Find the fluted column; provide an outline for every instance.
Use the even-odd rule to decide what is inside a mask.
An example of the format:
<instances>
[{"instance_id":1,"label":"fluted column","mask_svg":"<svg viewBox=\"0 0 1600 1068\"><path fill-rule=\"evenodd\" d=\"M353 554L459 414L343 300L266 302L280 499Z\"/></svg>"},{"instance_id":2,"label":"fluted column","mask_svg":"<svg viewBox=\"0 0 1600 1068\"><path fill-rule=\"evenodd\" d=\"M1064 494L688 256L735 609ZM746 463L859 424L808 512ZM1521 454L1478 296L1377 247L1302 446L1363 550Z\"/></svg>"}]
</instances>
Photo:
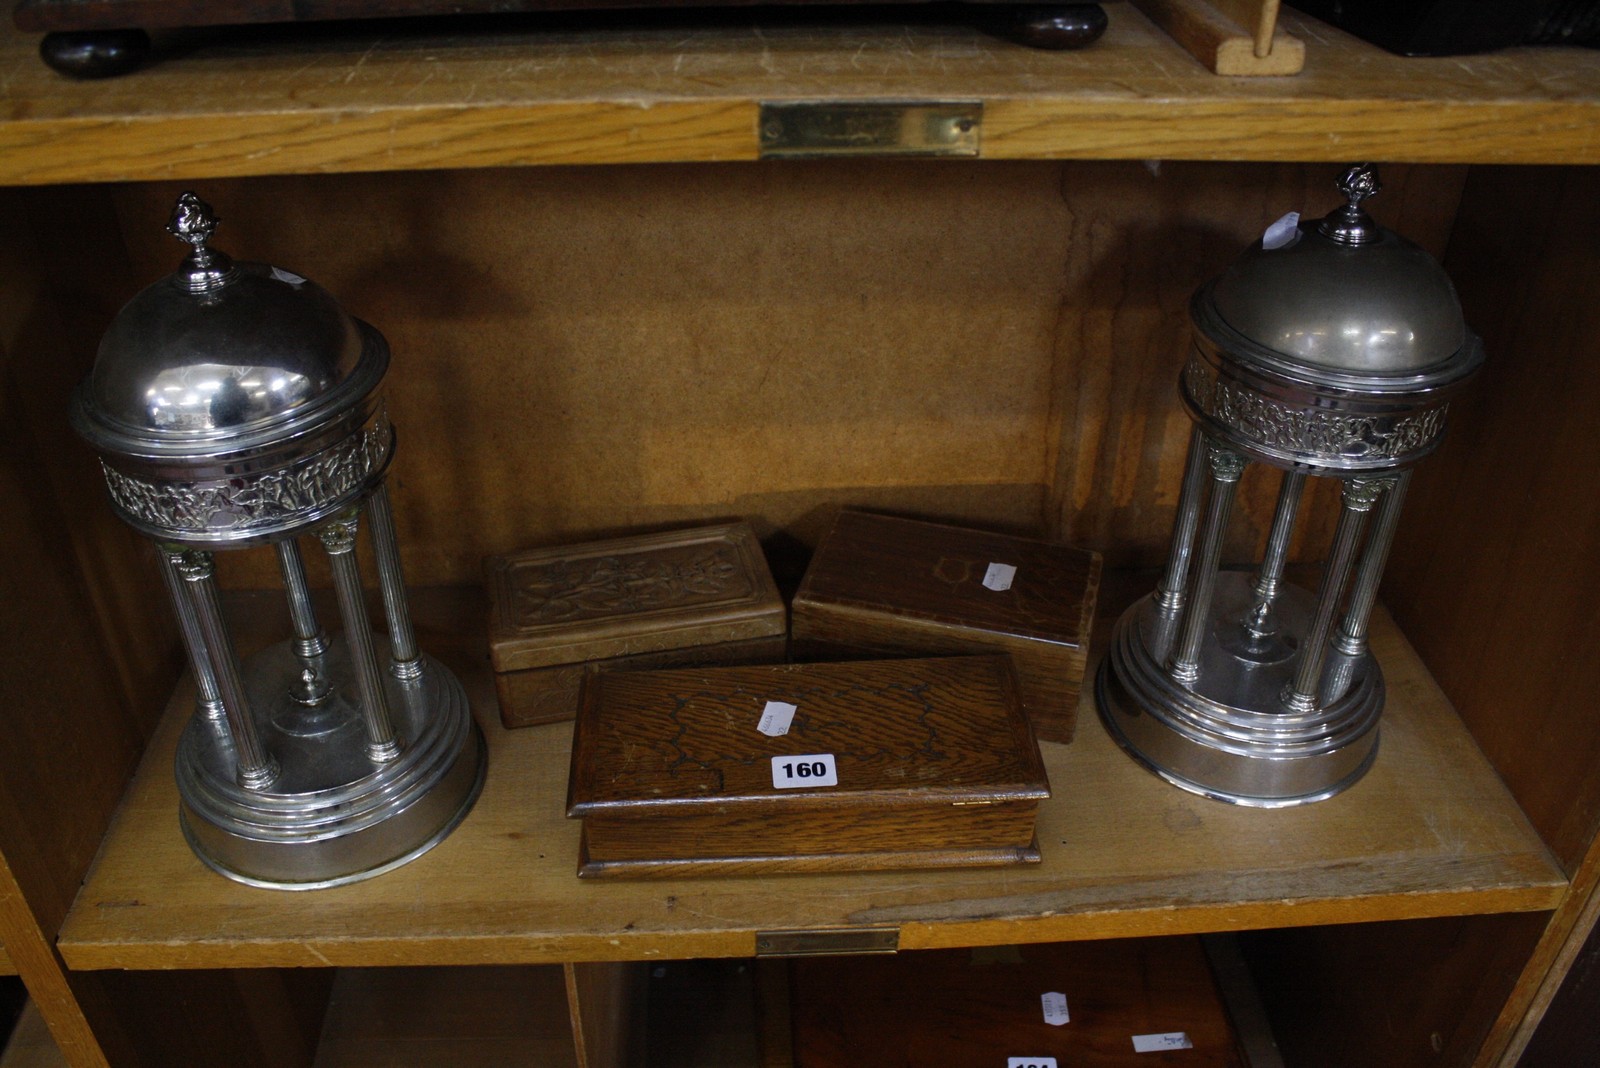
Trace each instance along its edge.
<instances>
[{"instance_id":1,"label":"fluted column","mask_svg":"<svg viewBox=\"0 0 1600 1068\"><path fill-rule=\"evenodd\" d=\"M318 535L329 555L346 638L361 697L361 710L367 737L367 753L374 762L386 762L399 756L403 749L403 741L395 730L382 675L379 669L355 553L358 520L352 515L334 521L319 530Z\"/></svg>"},{"instance_id":2,"label":"fluted column","mask_svg":"<svg viewBox=\"0 0 1600 1068\"><path fill-rule=\"evenodd\" d=\"M1254 600L1242 623L1255 638L1263 638L1277 631L1273 608L1282 586L1282 579L1306 477L1301 471L1284 472L1264 557L1253 588Z\"/></svg>"},{"instance_id":3,"label":"fluted column","mask_svg":"<svg viewBox=\"0 0 1600 1068\"><path fill-rule=\"evenodd\" d=\"M1354 478L1344 482L1339 519L1318 592L1316 614L1301 649L1294 676L1282 695L1284 703L1290 711L1301 713L1312 712L1317 706L1317 694L1335 614L1355 560L1355 553L1369 513L1388 479Z\"/></svg>"},{"instance_id":4,"label":"fluted column","mask_svg":"<svg viewBox=\"0 0 1600 1068\"><path fill-rule=\"evenodd\" d=\"M181 548L163 546L158 551L162 576L174 606L182 639L195 681L197 693L197 710L209 720L225 722L226 714L210 657L193 603L178 567L183 555Z\"/></svg>"},{"instance_id":5,"label":"fluted column","mask_svg":"<svg viewBox=\"0 0 1600 1068\"><path fill-rule=\"evenodd\" d=\"M259 736L242 681L237 653L228 635L218 599L214 579L214 559L209 552L189 550L178 553L173 563L184 582L203 643L213 671L237 761L236 778L242 787L258 790L269 786L277 777L279 770L276 762L266 750Z\"/></svg>"},{"instance_id":6,"label":"fluted column","mask_svg":"<svg viewBox=\"0 0 1600 1068\"><path fill-rule=\"evenodd\" d=\"M1167 563L1157 587L1155 598L1157 606L1165 613L1176 614L1183 606L1204 489L1207 464L1207 445L1202 431L1196 426L1192 430L1185 469Z\"/></svg>"},{"instance_id":7,"label":"fluted column","mask_svg":"<svg viewBox=\"0 0 1600 1068\"><path fill-rule=\"evenodd\" d=\"M1195 564L1197 570L1192 598L1183 608L1183 623L1171 667L1172 674L1180 683L1190 684L1198 679L1200 652L1209 617L1224 538L1236 489L1246 464L1244 457L1219 445L1206 442L1206 455L1210 466L1211 488Z\"/></svg>"},{"instance_id":8,"label":"fluted column","mask_svg":"<svg viewBox=\"0 0 1600 1068\"><path fill-rule=\"evenodd\" d=\"M1410 469L1395 475L1378 505L1371 534L1357 570L1345 615L1334 638L1336 648L1347 655L1356 656L1366 651L1368 625L1411 475Z\"/></svg>"},{"instance_id":9,"label":"fluted column","mask_svg":"<svg viewBox=\"0 0 1600 1068\"><path fill-rule=\"evenodd\" d=\"M391 671L402 679L418 677L421 673L421 661L408 611L396 533L386 486L380 485L367 504L371 540L379 572L380 587L386 614L392 654Z\"/></svg>"}]
</instances>

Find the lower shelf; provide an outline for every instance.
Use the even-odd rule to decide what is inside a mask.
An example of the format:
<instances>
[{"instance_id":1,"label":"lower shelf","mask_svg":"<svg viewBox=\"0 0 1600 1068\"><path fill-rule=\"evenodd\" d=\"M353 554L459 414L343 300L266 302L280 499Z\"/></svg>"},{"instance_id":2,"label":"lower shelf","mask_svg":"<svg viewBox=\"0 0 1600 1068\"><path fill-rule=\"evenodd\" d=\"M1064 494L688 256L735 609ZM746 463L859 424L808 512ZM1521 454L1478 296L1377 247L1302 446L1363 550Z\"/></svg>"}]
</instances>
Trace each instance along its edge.
<instances>
[{"instance_id":1,"label":"lower shelf","mask_svg":"<svg viewBox=\"0 0 1600 1068\"><path fill-rule=\"evenodd\" d=\"M1044 861L1026 868L594 883L576 878L579 826L563 817L570 724L505 731L498 722L484 640L484 607L476 590L421 591L412 599L422 645L460 674L490 744L487 784L475 810L448 840L416 862L362 884L304 893L252 889L216 876L193 857L179 832L172 768L175 739L193 704L187 684L179 687L60 935L59 948L69 967L139 969L526 963L752 956L758 931L875 927L896 929L901 949L1044 942L1552 909L1565 891L1565 878L1404 638L1381 611L1374 620L1372 643L1389 683L1378 761L1362 783L1331 800L1291 810L1244 809L1189 795L1151 776L1114 746L1086 698L1074 743L1042 745L1054 796L1040 810L1037 832ZM277 626L282 605L274 605L237 614L240 629Z\"/></svg>"},{"instance_id":2,"label":"lower shelf","mask_svg":"<svg viewBox=\"0 0 1600 1068\"><path fill-rule=\"evenodd\" d=\"M1215 969L1215 956L1235 952L1226 935L989 947L870 956L665 962L627 967L645 969L635 990L635 1016L644 1020L630 1055L613 1062L662 1068L852 1068L858 1065L938 1065L942 1068L993 1068L1011 1061L1091 1068L1146 1065L1153 1061L1135 1046L1165 1043L1184 1064L1217 1068L1283 1068L1269 1029L1237 1008L1255 999L1248 975Z\"/></svg>"},{"instance_id":3,"label":"lower shelf","mask_svg":"<svg viewBox=\"0 0 1600 1068\"><path fill-rule=\"evenodd\" d=\"M1188 937L941 950L882 956L674 961L610 966L605 984L562 988L563 970L555 966L343 969L335 979L314 1068L371 1068L375 1065L439 1068L472 1065L608 1068L849 1068L862 1064L937 1064L944 1068L988 1068L1015 1056L1083 1068L1147 1064L1134 1040L1182 1049L1183 1064L1216 1068L1272 1068L1277 1058L1253 1059L1237 1031L1224 985L1213 974L1200 939ZM614 1043L579 1054L568 1030L569 1012L613 1020ZM1043 1012L1045 993L1061 999Z\"/></svg>"},{"instance_id":4,"label":"lower shelf","mask_svg":"<svg viewBox=\"0 0 1600 1068\"><path fill-rule=\"evenodd\" d=\"M0 1051L0 1068L67 1068L68 1062L50 1035L48 1028L34 1003L29 1001L16 1021L9 1039Z\"/></svg>"},{"instance_id":5,"label":"lower shelf","mask_svg":"<svg viewBox=\"0 0 1600 1068\"><path fill-rule=\"evenodd\" d=\"M1235 1025L1223 975L1214 980L1198 938L1161 938L802 960L709 960L619 965L606 985L580 987L583 1012L625 1022L614 1048L579 1056L571 1028L573 991L558 966L340 968L335 976L312 1068L460 1068L489 1065L503 1068L814 1068L897 1063L990 1066L1016 1054L1086 1068L1150 1063L1133 1049L1133 1036L1184 1035L1183 1063L1221 1068L1272 1068L1277 1059L1250 1057ZM0 1068L63 1068L67 1063L30 1002L0 1056ZM1057 992L1066 1000L1066 1022L1047 1022L1040 997Z\"/></svg>"},{"instance_id":6,"label":"lower shelf","mask_svg":"<svg viewBox=\"0 0 1600 1068\"><path fill-rule=\"evenodd\" d=\"M385 1065L431 1068L492 1064L501 1068L567 1068L578 1064L571 1032L562 969L554 967L346 968L335 977L314 1068L368 1068Z\"/></svg>"},{"instance_id":7,"label":"lower shelf","mask_svg":"<svg viewBox=\"0 0 1600 1068\"><path fill-rule=\"evenodd\" d=\"M945 1068L981 1068L1010 1063L1100 1068L1143 1063L1147 1052L1181 1051L1182 1064L1203 1068L1244 1068L1245 1064L1198 938L1154 938L934 951L872 958L821 958L794 962L790 972L794 1063L797 1068L847 1068L863 1064L941 1065Z\"/></svg>"}]
</instances>

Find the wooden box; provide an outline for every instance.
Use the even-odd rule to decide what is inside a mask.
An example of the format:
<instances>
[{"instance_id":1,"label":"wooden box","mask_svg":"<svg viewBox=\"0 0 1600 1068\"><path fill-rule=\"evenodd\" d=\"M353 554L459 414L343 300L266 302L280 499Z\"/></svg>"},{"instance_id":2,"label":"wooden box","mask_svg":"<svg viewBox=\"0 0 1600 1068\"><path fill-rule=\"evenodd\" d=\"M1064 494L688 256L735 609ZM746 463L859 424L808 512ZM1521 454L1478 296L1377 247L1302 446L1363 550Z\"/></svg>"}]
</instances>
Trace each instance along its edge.
<instances>
[{"instance_id":1,"label":"wooden box","mask_svg":"<svg viewBox=\"0 0 1600 1068\"><path fill-rule=\"evenodd\" d=\"M573 718L583 675L598 669L646 670L700 664L733 664L783 660L785 653L785 610L757 541L749 525L741 522L526 551L485 561L490 605L490 648L503 724L512 728Z\"/></svg>"},{"instance_id":2,"label":"wooden box","mask_svg":"<svg viewBox=\"0 0 1600 1068\"><path fill-rule=\"evenodd\" d=\"M1039 800L1050 796L1044 766L1020 705L1011 664L1003 655L826 664L735 667L595 674L585 678L575 731L568 788L568 815L584 820L579 874L639 876L998 865L1038 861L1033 827Z\"/></svg>"},{"instance_id":3,"label":"wooden box","mask_svg":"<svg viewBox=\"0 0 1600 1068\"><path fill-rule=\"evenodd\" d=\"M1010 653L1015 663L1027 714L1039 739L1066 743L1072 738L1101 568L1100 554L1056 544L932 523L843 510L821 540L791 607L791 653L800 658L856 655Z\"/></svg>"},{"instance_id":4,"label":"wooden box","mask_svg":"<svg viewBox=\"0 0 1600 1068\"><path fill-rule=\"evenodd\" d=\"M892 955L796 959L790 965L794 1068L853 1068L858 1065L937 1065L941 1068L1002 1068L1017 1059L1024 1064L1055 1064L1062 1068L1108 1068L1121 1065L1178 1064L1200 1068L1240 1068L1243 1064L1227 1009L1198 937L1166 937L904 952Z\"/></svg>"}]
</instances>

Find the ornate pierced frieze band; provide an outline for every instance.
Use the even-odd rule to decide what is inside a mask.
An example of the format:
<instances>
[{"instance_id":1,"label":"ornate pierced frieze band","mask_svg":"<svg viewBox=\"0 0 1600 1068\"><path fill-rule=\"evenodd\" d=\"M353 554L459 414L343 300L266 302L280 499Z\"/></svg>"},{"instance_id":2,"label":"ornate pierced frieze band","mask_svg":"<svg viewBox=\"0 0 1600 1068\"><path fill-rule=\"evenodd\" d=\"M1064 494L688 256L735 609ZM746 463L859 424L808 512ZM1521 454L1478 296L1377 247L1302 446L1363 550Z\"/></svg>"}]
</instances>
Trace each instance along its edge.
<instances>
[{"instance_id":1,"label":"ornate pierced frieze band","mask_svg":"<svg viewBox=\"0 0 1600 1068\"><path fill-rule=\"evenodd\" d=\"M1266 449L1329 460L1388 466L1388 462L1412 459L1430 450L1442 435L1448 406L1444 403L1398 415L1341 413L1285 404L1246 387L1222 380L1219 374L1198 352L1193 352L1182 376L1185 392L1199 412L1221 426Z\"/></svg>"},{"instance_id":2,"label":"ornate pierced frieze band","mask_svg":"<svg viewBox=\"0 0 1600 1068\"><path fill-rule=\"evenodd\" d=\"M174 534L243 534L270 529L281 522L339 504L360 491L382 472L394 445L390 422L381 414L369 427L290 467L220 480L198 482L149 480L127 475L101 462L114 504L134 523Z\"/></svg>"}]
</instances>

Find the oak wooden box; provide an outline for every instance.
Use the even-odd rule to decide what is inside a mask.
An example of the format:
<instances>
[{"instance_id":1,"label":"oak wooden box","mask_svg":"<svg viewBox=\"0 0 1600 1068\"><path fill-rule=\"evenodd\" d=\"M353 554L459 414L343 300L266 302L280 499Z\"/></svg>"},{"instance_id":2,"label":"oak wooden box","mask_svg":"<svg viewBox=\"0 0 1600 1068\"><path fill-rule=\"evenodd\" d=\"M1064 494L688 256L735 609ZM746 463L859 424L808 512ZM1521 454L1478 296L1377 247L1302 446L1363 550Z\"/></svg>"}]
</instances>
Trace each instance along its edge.
<instances>
[{"instance_id":1,"label":"oak wooden box","mask_svg":"<svg viewBox=\"0 0 1600 1068\"><path fill-rule=\"evenodd\" d=\"M580 876L668 876L1019 864L1039 860L1033 826L1039 802L1050 795L1045 770L1018 698L1012 664L1002 655L948 658L595 674L585 678L572 749L567 815L583 819ZM759 731L772 701L794 706L784 734ZM831 763L837 783L812 786L803 771Z\"/></svg>"},{"instance_id":2,"label":"oak wooden box","mask_svg":"<svg viewBox=\"0 0 1600 1068\"><path fill-rule=\"evenodd\" d=\"M783 660L786 652L785 610L755 535L747 523L740 522L531 550L485 561L490 605L490 646L502 721L508 729L573 718L585 674L604 669L646 670L701 664L733 664Z\"/></svg>"},{"instance_id":3,"label":"oak wooden box","mask_svg":"<svg viewBox=\"0 0 1600 1068\"><path fill-rule=\"evenodd\" d=\"M1101 569L1100 554L1062 545L946 525L844 510L823 536L791 606L791 653L800 658L908 654L1009 653L1015 662L1026 712L1040 740L1068 742L1072 739ZM992 566L1016 568L1007 585L1000 574L985 583Z\"/></svg>"}]
</instances>

